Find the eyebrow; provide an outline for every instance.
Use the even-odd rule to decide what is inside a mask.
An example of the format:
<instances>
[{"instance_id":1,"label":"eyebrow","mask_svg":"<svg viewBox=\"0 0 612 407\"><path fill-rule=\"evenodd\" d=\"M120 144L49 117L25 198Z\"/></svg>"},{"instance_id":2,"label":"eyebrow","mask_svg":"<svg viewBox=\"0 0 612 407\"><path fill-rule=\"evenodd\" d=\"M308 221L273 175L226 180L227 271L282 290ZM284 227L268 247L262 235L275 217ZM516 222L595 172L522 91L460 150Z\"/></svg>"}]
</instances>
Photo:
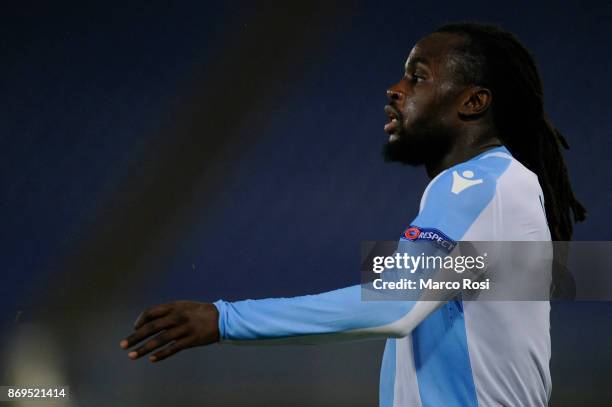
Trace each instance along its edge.
<instances>
[{"instance_id":1,"label":"eyebrow","mask_svg":"<svg viewBox=\"0 0 612 407\"><path fill-rule=\"evenodd\" d=\"M427 59L426 58L417 56L410 59L410 62L407 62L405 65L405 69L407 70L409 66L413 66L420 63L425 65L429 67L429 63Z\"/></svg>"}]
</instances>

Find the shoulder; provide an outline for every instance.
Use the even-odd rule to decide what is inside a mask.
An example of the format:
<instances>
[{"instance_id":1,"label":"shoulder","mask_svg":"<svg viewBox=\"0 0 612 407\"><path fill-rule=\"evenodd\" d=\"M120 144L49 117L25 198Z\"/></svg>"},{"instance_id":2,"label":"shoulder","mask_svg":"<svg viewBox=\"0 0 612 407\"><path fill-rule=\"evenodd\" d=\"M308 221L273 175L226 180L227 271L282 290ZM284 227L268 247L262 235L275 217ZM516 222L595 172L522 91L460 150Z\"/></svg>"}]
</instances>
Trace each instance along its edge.
<instances>
[{"instance_id":1,"label":"shoulder","mask_svg":"<svg viewBox=\"0 0 612 407\"><path fill-rule=\"evenodd\" d=\"M450 209L463 208L468 208L485 204L492 198L500 178L506 173L513 160L510 156L503 155L486 155L454 166L435 177L428 187L422 203L422 210L432 207L446 207Z\"/></svg>"},{"instance_id":2,"label":"shoulder","mask_svg":"<svg viewBox=\"0 0 612 407\"><path fill-rule=\"evenodd\" d=\"M428 186L422 200L420 212L414 223L424 227L435 227L443 231L454 239L459 239L485 208L495 197L499 180L505 173L513 161L512 157L507 154L498 154L494 153L484 154L466 162L453 166L437 176Z\"/></svg>"}]
</instances>

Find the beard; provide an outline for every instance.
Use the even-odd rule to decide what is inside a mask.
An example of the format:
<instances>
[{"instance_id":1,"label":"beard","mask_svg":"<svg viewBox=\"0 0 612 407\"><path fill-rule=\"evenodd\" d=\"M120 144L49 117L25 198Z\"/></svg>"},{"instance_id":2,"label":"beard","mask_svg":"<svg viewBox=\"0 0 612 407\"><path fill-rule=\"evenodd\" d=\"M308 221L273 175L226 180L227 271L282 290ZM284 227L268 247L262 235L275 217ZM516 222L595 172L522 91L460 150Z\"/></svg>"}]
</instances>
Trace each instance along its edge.
<instances>
[{"instance_id":1,"label":"beard","mask_svg":"<svg viewBox=\"0 0 612 407\"><path fill-rule=\"evenodd\" d=\"M397 162L408 165L417 166L439 162L451 149L450 136L445 132L419 132L419 134L408 134L401 132L398 139L384 143L382 154L385 162Z\"/></svg>"}]
</instances>

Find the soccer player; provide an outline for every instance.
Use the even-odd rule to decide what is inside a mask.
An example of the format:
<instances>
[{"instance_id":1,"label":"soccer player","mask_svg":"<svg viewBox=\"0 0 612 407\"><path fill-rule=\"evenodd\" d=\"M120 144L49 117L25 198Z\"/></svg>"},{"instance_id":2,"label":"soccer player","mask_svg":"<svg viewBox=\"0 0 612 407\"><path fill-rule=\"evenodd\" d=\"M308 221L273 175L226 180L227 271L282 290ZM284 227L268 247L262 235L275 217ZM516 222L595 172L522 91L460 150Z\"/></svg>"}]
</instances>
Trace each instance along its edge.
<instances>
[{"instance_id":1,"label":"soccer player","mask_svg":"<svg viewBox=\"0 0 612 407\"><path fill-rule=\"evenodd\" d=\"M560 148L568 146L562 135L551 125L544 111L541 79L533 57L514 35L496 26L473 23L447 24L419 41L412 49L405 64L405 75L386 92L390 103L384 108L390 120L383 128L390 135L384 149L385 160L424 166L431 180L422 197L419 213L409 225L408 238L415 232L435 229L448 241L534 241L571 240L573 222L585 219L586 211L574 196ZM119 343L124 350L134 347L127 355L133 360L154 352L148 359L156 363L186 348L218 342L309 342L371 338L387 338L380 375L380 406L547 406L551 391L549 317L549 301L463 301L458 297L447 301L362 301L360 284L330 292L299 297L207 303L181 301L152 307L138 316L133 333Z\"/></svg>"}]
</instances>

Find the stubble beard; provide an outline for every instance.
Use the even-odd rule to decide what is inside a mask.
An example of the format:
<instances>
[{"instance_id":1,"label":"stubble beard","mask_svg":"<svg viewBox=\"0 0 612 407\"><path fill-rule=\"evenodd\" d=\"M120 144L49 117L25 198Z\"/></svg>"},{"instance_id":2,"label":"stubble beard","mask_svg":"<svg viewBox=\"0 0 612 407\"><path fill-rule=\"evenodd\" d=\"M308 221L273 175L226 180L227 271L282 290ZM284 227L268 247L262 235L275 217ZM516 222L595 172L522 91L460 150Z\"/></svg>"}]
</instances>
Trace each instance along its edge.
<instances>
[{"instance_id":1,"label":"stubble beard","mask_svg":"<svg viewBox=\"0 0 612 407\"><path fill-rule=\"evenodd\" d=\"M445 132L440 129L436 130L432 130L428 131L422 131L415 134L407 134L403 131L398 133L398 138L384 144L382 154L385 162L396 162L407 165L418 166L438 162L451 150L450 136Z\"/></svg>"}]
</instances>

